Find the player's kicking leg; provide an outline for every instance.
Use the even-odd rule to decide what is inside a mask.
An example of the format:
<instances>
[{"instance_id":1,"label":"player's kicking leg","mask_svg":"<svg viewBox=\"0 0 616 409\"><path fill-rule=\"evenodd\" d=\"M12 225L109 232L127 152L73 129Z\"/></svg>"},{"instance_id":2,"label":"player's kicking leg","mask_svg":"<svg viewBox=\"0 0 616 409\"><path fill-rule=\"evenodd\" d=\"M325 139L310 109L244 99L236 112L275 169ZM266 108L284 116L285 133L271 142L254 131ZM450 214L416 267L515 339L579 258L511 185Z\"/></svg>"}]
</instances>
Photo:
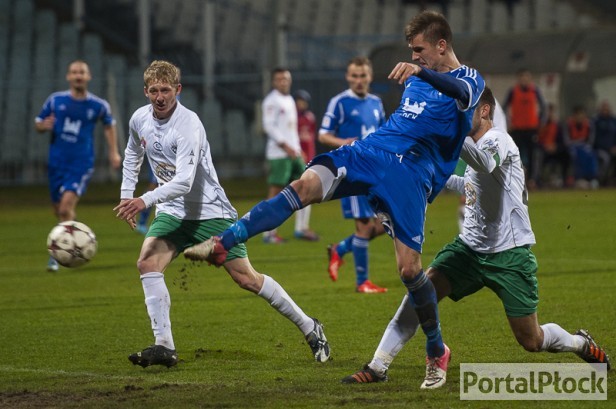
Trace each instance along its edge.
<instances>
[{"instance_id":1,"label":"player's kicking leg","mask_svg":"<svg viewBox=\"0 0 616 409\"><path fill-rule=\"evenodd\" d=\"M294 323L303 334L311 350L314 359L318 362L326 362L330 356L330 348L326 337L323 330L323 325L316 319L305 314L301 308L297 305L280 284L275 281L272 277L258 273L252 266L246 256L241 258L235 258L228 261L224 262L224 267L236 283L242 288L252 292L264 299L275 309L282 315Z\"/></svg>"}]
</instances>

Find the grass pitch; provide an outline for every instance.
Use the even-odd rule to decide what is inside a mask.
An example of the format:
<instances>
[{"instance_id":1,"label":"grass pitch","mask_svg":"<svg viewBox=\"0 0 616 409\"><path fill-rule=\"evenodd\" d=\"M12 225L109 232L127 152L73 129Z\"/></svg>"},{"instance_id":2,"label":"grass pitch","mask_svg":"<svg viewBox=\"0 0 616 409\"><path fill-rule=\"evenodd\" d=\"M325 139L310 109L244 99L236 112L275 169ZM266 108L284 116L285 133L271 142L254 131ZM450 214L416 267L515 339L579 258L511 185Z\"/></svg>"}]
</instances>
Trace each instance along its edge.
<instances>
[{"instance_id":1,"label":"grass pitch","mask_svg":"<svg viewBox=\"0 0 616 409\"><path fill-rule=\"evenodd\" d=\"M397 277L391 240L384 236L370 243L371 280L390 289L386 294L355 294L352 258L348 256L337 283L330 282L326 270L326 244L344 238L353 231L353 222L342 220L338 202L313 206L311 226L322 235L320 243L293 241L277 246L262 244L258 237L248 242L249 257L257 270L273 276L308 314L322 320L332 349L333 361L323 364L314 362L300 332L261 299L237 287L222 269L175 260L165 273L172 300L171 315L176 345L181 361L176 368L142 368L131 365L126 356L153 343L135 263L143 238L113 216L120 186L92 185L78 208L78 218L96 231L100 251L91 263L77 269L64 269L54 274L46 273L45 237L54 224L45 187L2 188L0 206L0 407L13 408L103 408L107 407L156 408L332 408L336 407L423 408L509 408L513 407L616 408L614 372L609 374L607 402L563 401L559 402L459 401L459 364L485 362L580 362L574 354L527 353L515 342L498 299L487 289L457 303L445 299L440 305L443 335L453 354L446 386L436 391L419 391L424 372L424 335L420 333L406 346L389 369L389 383L365 385L342 385L338 381L370 360L390 317L394 314L405 291ZM538 312L540 323L556 322L569 331L586 327L616 359L616 232L616 190L537 192L530 194L531 217L538 244L533 248L539 262L540 303ZM457 196L443 193L428 210L423 264L427 265L439 248L457 235ZM222 182L241 215L266 193L261 181ZM292 219L279 230L283 236L292 237Z\"/></svg>"}]
</instances>

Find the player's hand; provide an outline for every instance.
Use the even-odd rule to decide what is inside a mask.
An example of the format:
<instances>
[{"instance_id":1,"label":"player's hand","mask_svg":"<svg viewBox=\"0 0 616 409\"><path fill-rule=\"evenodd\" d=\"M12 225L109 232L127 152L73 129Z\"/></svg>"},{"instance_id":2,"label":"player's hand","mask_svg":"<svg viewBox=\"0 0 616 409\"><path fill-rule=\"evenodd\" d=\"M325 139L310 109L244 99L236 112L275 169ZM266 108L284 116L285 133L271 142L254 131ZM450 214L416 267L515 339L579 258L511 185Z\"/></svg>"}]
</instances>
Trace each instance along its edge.
<instances>
[{"instance_id":1,"label":"player's hand","mask_svg":"<svg viewBox=\"0 0 616 409\"><path fill-rule=\"evenodd\" d=\"M109 152L109 162L112 169L116 170L120 168L122 159L120 155L117 151L113 152Z\"/></svg>"},{"instance_id":2,"label":"player's hand","mask_svg":"<svg viewBox=\"0 0 616 409\"><path fill-rule=\"evenodd\" d=\"M136 198L132 199L122 199L121 202L112 210L117 211L116 217L122 220L124 220L134 229L136 225L136 215L145 209L145 204L141 198Z\"/></svg>"},{"instance_id":3,"label":"player's hand","mask_svg":"<svg viewBox=\"0 0 616 409\"><path fill-rule=\"evenodd\" d=\"M418 65L412 63L404 62L399 62L393 69L388 76L389 79L397 80L399 84L403 84L410 76L416 75L420 72L422 68Z\"/></svg>"},{"instance_id":4,"label":"player's hand","mask_svg":"<svg viewBox=\"0 0 616 409\"><path fill-rule=\"evenodd\" d=\"M55 116L53 113L47 117L41 122L44 129L49 131L53 129L55 122Z\"/></svg>"},{"instance_id":5,"label":"player's hand","mask_svg":"<svg viewBox=\"0 0 616 409\"><path fill-rule=\"evenodd\" d=\"M342 139L341 144L341 145L339 146L350 145L354 142L360 138L357 137L351 137L353 138L348 138Z\"/></svg>"}]
</instances>

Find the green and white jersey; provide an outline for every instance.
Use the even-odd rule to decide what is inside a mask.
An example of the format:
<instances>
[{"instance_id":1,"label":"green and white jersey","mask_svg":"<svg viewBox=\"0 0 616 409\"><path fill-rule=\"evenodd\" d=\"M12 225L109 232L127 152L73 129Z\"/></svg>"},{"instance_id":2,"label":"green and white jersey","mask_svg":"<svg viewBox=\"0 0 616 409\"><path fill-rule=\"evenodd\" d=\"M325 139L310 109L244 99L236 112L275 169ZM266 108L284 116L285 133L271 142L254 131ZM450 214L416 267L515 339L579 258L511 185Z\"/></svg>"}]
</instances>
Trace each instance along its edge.
<instances>
[{"instance_id":1,"label":"green and white jersey","mask_svg":"<svg viewBox=\"0 0 616 409\"><path fill-rule=\"evenodd\" d=\"M525 186L525 179L518 148L508 134L494 127L481 137L476 144L472 138L467 137L462 149L461 157L468 165L463 177L452 175L447 183L447 188L466 194L465 215L460 239L475 251L483 253L496 253L516 247L535 244L535 238L531 226L527 203L527 192Z\"/></svg>"},{"instance_id":2,"label":"green and white jersey","mask_svg":"<svg viewBox=\"0 0 616 409\"><path fill-rule=\"evenodd\" d=\"M121 189L121 198L132 198L137 184L139 171L145 154L158 183L158 187L140 196L148 207L156 205L156 211L182 219L193 220L202 220L218 218L237 218L237 213L231 204L219 182L212 160L209 145L204 127L196 113L184 107L178 100L176 109L169 118L160 121L154 117L151 103L135 111L129 122L129 136L123 164L123 177Z\"/></svg>"},{"instance_id":3,"label":"green and white jersey","mask_svg":"<svg viewBox=\"0 0 616 409\"><path fill-rule=\"evenodd\" d=\"M278 145L284 142L301 157L301 150L298 129L297 109L292 95L286 95L274 89L267 95L263 101L262 108L263 129L267 135L266 160L288 158L287 152Z\"/></svg>"}]
</instances>

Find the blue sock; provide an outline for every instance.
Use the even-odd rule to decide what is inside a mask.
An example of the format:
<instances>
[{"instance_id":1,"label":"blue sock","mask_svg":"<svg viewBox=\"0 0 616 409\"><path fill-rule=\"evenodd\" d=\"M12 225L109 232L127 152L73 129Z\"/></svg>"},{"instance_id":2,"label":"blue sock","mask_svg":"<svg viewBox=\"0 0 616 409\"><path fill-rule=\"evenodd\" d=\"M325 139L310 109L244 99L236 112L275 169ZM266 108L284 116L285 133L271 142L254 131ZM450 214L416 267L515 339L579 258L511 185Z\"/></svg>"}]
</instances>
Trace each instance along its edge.
<instances>
[{"instance_id":1,"label":"blue sock","mask_svg":"<svg viewBox=\"0 0 616 409\"><path fill-rule=\"evenodd\" d=\"M354 258L356 275L356 282L358 286L368 279L368 251L369 239L360 238L354 235L352 243L353 243L352 250Z\"/></svg>"},{"instance_id":2,"label":"blue sock","mask_svg":"<svg viewBox=\"0 0 616 409\"><path fill-rule=\"evenodd\" d=\"M416 277L408 281L403 280L404 285L406 286L409 292L409 296L408 301L415 310L419 319L420 325L427 337L426 348L428 357L439 357L443 355L445 351L441 335L436 292L432 283L422 270Z\"/></svg>"},{"instance_id":3,"label":"blue sock","mask_svg":"<svg viewBox=\"0 0 616 409\"><path fill-rule=\"evenodd\" d=\"M238 244L246 241L250 238L260 233L276 228L286 221L293 213L303 207L298 195L291 186L287 186L279 194L268 200L262 201L255 206L245 215L222 233L221 244L228 250Z\"/></svg>"},{"instance_id":4,"label":"blue sock","mask_svg":"<svg viewBox=\"0 0 616 409\"><path fill-rule=\"evenodd\" d=\"M352 251L353 247L352 241L355 236L356 235L352 234L337 244L336 250L339 256L342 257L347 253L351 251Z\"/></svg>"}]
</instances>

